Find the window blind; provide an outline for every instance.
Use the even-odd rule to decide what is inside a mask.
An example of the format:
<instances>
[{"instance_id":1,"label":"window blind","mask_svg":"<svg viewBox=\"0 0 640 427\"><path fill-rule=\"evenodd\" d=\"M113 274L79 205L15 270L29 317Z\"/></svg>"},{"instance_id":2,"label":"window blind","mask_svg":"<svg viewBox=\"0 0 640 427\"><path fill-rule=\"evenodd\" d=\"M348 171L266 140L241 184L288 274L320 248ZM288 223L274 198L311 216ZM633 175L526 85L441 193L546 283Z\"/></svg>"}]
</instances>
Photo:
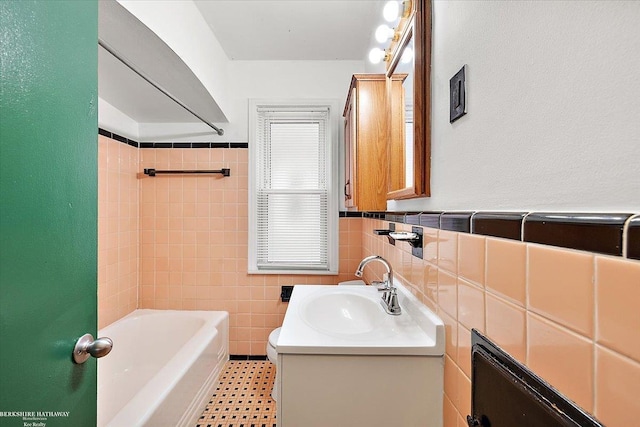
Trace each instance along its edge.
<instances>
[{"instance_id":1,"label":"window blind","mask_svg":"<svg viewBox=\"0 0 640 427\"><path fill-rule=\"evenodd\" d=\"M317 108L311 111L304 111L281 109L258 109L256 132L256 258L256 267L260 270L329 270L329 194L328 177L330 160L327 153L329 114L328 108Z\"/></svg>"}]
</instances>

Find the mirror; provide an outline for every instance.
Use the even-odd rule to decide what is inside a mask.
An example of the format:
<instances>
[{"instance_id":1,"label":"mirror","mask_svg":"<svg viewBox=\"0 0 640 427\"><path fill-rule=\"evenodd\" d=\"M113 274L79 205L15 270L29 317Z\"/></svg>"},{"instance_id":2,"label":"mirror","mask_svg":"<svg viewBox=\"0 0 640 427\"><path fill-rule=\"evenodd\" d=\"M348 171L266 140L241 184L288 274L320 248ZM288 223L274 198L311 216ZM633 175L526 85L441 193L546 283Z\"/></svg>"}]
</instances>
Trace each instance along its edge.
<instances>
[{"instance_id":1,"label":"mirror","mask_svg":"<svg viewBox=\"0 0 640 427\"><path fill-rule=\"evenodd\" d=\"M430 174L430 91L429 76L430 72L431 2L427 0L412 0L410 12L401 21L398 27L401 36L390 46L391 58L387 70L387 92L391 125L391 132L388 150L388 179L389 185L387 199L403 199L430 196L429 178Z\"/></svg>"}]
</instances>

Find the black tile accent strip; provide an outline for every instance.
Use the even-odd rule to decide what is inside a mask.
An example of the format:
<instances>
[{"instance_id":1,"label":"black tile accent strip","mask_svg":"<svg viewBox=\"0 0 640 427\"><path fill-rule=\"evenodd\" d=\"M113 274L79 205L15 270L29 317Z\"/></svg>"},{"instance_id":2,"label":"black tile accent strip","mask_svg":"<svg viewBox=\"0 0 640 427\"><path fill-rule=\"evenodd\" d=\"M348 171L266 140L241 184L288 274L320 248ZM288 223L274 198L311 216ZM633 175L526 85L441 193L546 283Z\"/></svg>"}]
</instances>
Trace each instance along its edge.
<instances>
[{"instance_id":1,"label":"black tile accent strip","mask_svg":"<svg viewBox=\"0 0 640 427\"><path fill-rule=\"evenodd\" d=\"M230 360L267 360L267 356L265 355L230 355Z\"/></svg>"},{"instance_id":2,"label":"black tile accent strip","mask_svg":"<svg viewBox=\"0 0 640 427\"><path fill-rule=\"evenodd\" d=\"M173 143L154 143L153 149L154 148L173 148Z\"/></svg>"},{"instance_id":3,"label":"black tile accent strip","mask_svg":"<svg viewBox=\"0 0 640 427\"><path fill-rule=\"evenodd\" d=\"M424 227L435 228L437 229L440 228L440 216L443 212L423 212L420 216L420 225Z\"/></svg>"},{"instance_id":4,"label":"black tile accent strip","mask_svg":"<svg viewBox=\"0 0 640 427\"><path fill-rule=\"evenodd\" d=\"M420 213L420 226L469 233L471 222L473 222L472 234L476 234L549 245L618 256L623 256L622 244L626 244L626 258L640 260L640 214L630 219L633 214L598 213L553 213L497 212L450 212L442 213L434 211ZM412 224L415 219L413 213L395 212L361 212L363 218L378 219L395 222ZM625 236L623 234L624 223L629 220ZM358 214L358 212L348 212L349 216ZM524 239L521 237L524 229Z\"/></svg>"},{"instance_id":5,"label":"black tile accent strip","mask_svg":"<svg viewBox=\"0 0 640 427\"><path fill-rule=\"evenodd\" d=\"M420 214L418 213L406 213L404 222L408 224L416 225L420 225Z\"/></svg>"},{"instance_id":6,"label":"black tile accent strip","mask_svg":"<svg viewBox=\"0 0 640 427\"><path fill-rule=\"evenodd\" d=\"M521 240L522 228L522 222L527 213L525 212L477 212L472 218L472 233L476 234L517 240Z\"/></svg>"},{"instance_id":7,"label":"black tile accent strip","mask_svg":"<svg viewBox=\"0 0 640 427\"><path fill-rule=\"evenodd\" d=\"M474 212L443 212L440 217L440 229L459 232L470 233L471 229L471 218Z\"/></svg>"},{"instance_id":8,"label":"black tile accent strip","mask_svg":"<svg viewBox=\"0 0 640 427\"><path fill-rule=\"evenodd\" d=\"M98 128L98 132L100 136L101 135L117 141L134 147L139 147L139 143L137 141L130 139L120 135L101 128Z\"/></svg>"},{"instance_id":9,"label":"black tile accent strip","mask_svg":"<svg viewBox=\"0 0 640 427\"><path fill-rule=\"evenodd\" d=\"M629 221L626 238L627 246L626 254L628 258L640 260L640 216L637 216Z\"/></svg>"},{"instance_id":10,"label":"black tile accent strip","mask_svg":"<svg viewBox=\"0 0 640 427\"><path fill-rule=\"evenodd\" d=\"M205 148L229 148L229 144L225 142L213 142L206 147ZM197 148L202 148L204 147L194 147Z\"/></svg>"},{"instance_id":11,"label":"black tile accent strip","mask_svg":"<svg viewBox=\"0 0 640 427\"><path fill-rule=\"evenodd\" d=\"M524 219L524 230L523 241L550 245L618 256L622 256L623 234L624 223L632 215L628 214L565 213L531 213Z\"/></svg>"},{"instance_id":12,"label":"black tile accent strip","mask_svg":"<svg viewBox=\"0 0 640 427\"><path fill-rule=\"evenodd\" d=\"M404 223L405 214L403 213L386 213L383 218L387 221L395 222Z\"/></svg>"},{"instance_id":13,"label":"black tile accent strip","mask_svg":"<svg viewBox=\"0 0 640 427\"><path fill-rule=\"evenodd\" d=\"M363 212L363 217L367 218L378 219L385 219L386 212Z\"/></svg>"},{"instance_id":14,"label":"black tile accent strip","mask_svg":"<svg viewBox=\"0 0 640 427\"><path fill-rule=\"evenodd\" d=\"M354 218L362 218L364 214L363 212L349 211L343 211L339 212L339 217Z\"/></svg>"},{"instance_id":15,"label":"black tile accent strip","mask_svg":"<svg viewBox=\"0 0 640 427\"><path fill-rule=\"evenodd\" d=\"M144 142L140 144L141 148L248 148L248 142Z\"/></svg>"},{"instance_id":16,"label":"black tile accent strip","mask_svg":"<svg viewBox=\"0 0 640 427\"><path fill-rule=\"evenodd\" d=\"M268 360L268 357L265 355L248 355L247 358L247 360L266 360L264 361Z\"/></svg>"},{"instance_id":17,"label":"black tile accent strip","mask_svg":"<svg viewBox=\"0 0 640 427\"><path fill-rule=\"evenodd\" d=\"M112 139L116 140L120 142L127 143L127 138L124 137L120 135L113 133L112 135Z\"/></svg>"},{"instance_id":18,"label":"black tile accent strip","mask_svg":"<svg viewBox=\"0 0 640 427\"><path fill-rule=\"evenodd\" d=\"M132 146L142 148L248 148L248 142L138 142L102 128L98 128L98 133L101 135Z\"/></svg>"}]
</instances>

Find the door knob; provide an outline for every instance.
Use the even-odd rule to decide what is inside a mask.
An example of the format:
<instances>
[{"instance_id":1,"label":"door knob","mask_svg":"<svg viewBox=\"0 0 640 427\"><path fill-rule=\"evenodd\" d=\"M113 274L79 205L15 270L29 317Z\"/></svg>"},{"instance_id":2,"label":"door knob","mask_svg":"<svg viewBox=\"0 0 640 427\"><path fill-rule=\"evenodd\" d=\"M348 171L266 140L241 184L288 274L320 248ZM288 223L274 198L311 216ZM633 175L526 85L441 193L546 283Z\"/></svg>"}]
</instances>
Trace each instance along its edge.
<instances>
[{"instance_id":1,"label":"door knob","mask_svg":"<svg viewBox=\"0 0 640 427\"><path fill-rule=\"evenodd\" d=\"M98 358L106 356L112 350L113 342L109 337L102 337L95 340L91 334L86 334L79 338L75 345L73 352L73 359L75 363L80 364L84 363L91 356Z\"/></svg>"}]
</instances>

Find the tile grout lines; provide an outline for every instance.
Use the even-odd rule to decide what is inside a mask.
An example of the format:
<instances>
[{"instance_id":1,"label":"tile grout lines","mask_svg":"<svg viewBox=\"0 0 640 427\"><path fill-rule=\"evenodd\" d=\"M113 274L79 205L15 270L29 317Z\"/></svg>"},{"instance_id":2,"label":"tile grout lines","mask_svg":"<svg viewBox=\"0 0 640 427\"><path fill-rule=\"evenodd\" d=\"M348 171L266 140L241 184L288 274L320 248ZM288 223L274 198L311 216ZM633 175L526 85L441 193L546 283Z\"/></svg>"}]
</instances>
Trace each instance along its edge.
<instances>
[{"instance_id":1,"label":"tile grout lines","mask_svg":"<svg viewBox=\"0 0 640 427\"><path fill-rule=\"evenodd\" d=\"M196 427L276 427L276 402L270 397L275 377L275 367L268 361L230 361L225 364L219 378L219 383L214 392L209 403L199 419Z\"/></svg>"}]
</instances>

